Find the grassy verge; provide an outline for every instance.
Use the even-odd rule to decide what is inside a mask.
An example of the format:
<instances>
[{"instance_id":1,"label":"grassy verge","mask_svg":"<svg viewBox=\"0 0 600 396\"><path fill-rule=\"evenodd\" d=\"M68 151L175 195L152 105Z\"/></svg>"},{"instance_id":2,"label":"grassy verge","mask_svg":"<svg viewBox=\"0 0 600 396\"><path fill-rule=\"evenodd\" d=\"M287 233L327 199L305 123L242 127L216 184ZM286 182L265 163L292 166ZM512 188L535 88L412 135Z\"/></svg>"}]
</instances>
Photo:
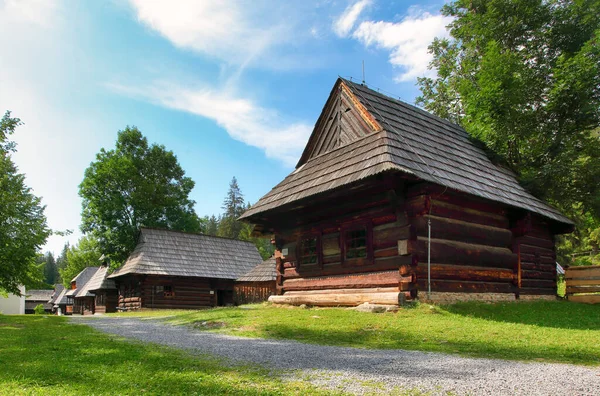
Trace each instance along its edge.
<instances>
[{"instance_id":1,"label":"grassy verge","mask_svg":"<svg viewBox=\"0 0 600 396\"><path fill-rule=\"evenodd\" d=\"M302 383L283 382L257 367L227 366L212 358L192 356L183 352L157 346L131 342L102 334L86 326L69 324L64 317L44 316L0 316L0 394L12 395L25 394L61 395L82 394L193 394L207 395L287 394L316 393L316 389Z\"/></svg>"},{"instance_id":2,"label":"grassy verge","mask_svg":"<svg viewBox=\"0 0 600 396\"><path fill-rule=\"evenodd\" d=\"M261 305L246 306L235 308L220 308L202 311L147 311L119 314L142 317L164 317L172 323L194 326L199 329L241 336L296 340L310 343L367 348L402 349L455 353L468 356L530 361L541 361L596 365L600 365L600 307L559 301L553 302L528 302L488 304L480 303L465 303L446 306L430 306L424 304L411 309L403 309L396 313L376 314L362 313L345 309L307 309Z\"/></svg>"}]
</instances>

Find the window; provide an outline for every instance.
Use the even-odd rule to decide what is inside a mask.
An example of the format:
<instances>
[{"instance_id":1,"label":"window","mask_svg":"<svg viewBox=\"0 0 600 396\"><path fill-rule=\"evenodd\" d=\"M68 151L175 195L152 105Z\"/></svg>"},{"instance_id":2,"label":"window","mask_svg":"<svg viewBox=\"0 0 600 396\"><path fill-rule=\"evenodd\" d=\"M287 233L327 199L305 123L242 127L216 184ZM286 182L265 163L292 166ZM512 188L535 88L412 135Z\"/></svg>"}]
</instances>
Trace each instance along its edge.
<instances>
[{"instance_id":1,"label":"window","mask_svg":"<svg viewBox=\"0 0 600 396\"><path fill-rule=\"evenodd\" d=\"M99 305L105 305L104 298L104 294L97 294L96 297L96 304Z\"/></svg>"},{"instance_id":2,"label":"window","mask_svg":"<svg viewBox=\"0 0 600 396\"><path fill-rule=\"evenodd\" d=\"M173 289L174 288L170 285L166 285L162 287L164 291L163 293L164 297L174 297L175 295Z\"/></svg>"},{"instance_id":3,"label":"window","mask_svg":"<svg viewBox=\"0 0 600 396\"><path fill-rule=\"evenodd\" d=\"M367 256L367 232L366 227L363 228L346 231L345 236L345 259L366 258Z\"/></svg>"},{"instance_id":4,"label":"window","mask_svg":"<svg viewBox=\"0 0 600 396\"><path fill-rule=\"evenodd\" d=\"M73 305L74 301L73 297L67 297L67 305Z\"/></svg>"},{"instance_id":5,"label":"window","mask_svg":"<svg viewBox=\"0 0 600 396\"><path fill-rule=\"evenodd\" d=\"M299 244L298 261L300 265L305 264L314 264L318 263L318 245L316 237L311 237L302 239Z\"/></svg>"}]
</instances>

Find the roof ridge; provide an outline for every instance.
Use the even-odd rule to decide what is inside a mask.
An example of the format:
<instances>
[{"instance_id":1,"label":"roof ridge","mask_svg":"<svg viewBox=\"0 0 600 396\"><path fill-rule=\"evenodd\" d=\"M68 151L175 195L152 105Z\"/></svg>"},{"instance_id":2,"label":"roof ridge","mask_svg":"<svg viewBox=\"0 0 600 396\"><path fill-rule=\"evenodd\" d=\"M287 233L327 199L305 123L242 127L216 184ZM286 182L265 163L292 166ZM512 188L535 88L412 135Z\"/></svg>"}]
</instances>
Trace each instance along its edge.
<instances>
[{"instance_id":1,"label":"roof ridge","mask_svg":"<svg viewBox=\"0 0 600 396\"><path fill-rule=\"evenodd\" d=\"M173 230L164 228L152 227L148 227L144 226L139 228L141 230L145 229L149 230L164 231L168 232L179 233L192 236L198 236L210 238L219 238L221 239L237 241L245 243L253 244L253 242L234 238L220 236L189 232L178 230Z\"/></svg>"}]
</instances>

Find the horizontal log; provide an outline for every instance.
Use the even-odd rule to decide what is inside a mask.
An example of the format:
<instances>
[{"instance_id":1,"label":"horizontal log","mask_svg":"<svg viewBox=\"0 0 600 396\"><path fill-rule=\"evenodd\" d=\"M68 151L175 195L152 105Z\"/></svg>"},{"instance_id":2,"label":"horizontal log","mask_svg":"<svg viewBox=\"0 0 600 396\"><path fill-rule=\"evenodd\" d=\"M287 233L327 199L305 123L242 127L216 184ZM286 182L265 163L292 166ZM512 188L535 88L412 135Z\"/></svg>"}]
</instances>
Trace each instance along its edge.
<instances>
[{"instance_id":1,"label":"horizontal log","mask_svg":"<svg viewBox=\"0 0 600 396\"><path fill-rule=\"evenodd\" d=\"M515 275L512 269L494 268L463 266L440 264L431 264L431 275L432 279L449 280L477 281L510 282L515 279ZM418 277L427 277L428 269L426 264L422 264L415 269Z\"/></svg>"},{"instance_id":2,"label":"horizontal log","mask_svg":"<svg viewBox=\"0 0 600 396\"><path fill-rule=\"evenodd\" d=\"M595 294L597 295L576 295L570 296L569 295L568 300L574 302L586 303L595 304L600 304L600 294Z\"/></svg>"},{"instance_id":3,"label":"horizontal log","mask_svg":"<svg viewBox=\"0 0 600 396\"><path fill-rule=\"evenodd\" d=\"M434 216L429 216L431 223L431 234L432 238L450 240L501 247L507 247L511 246L512 240L512 234L510 230L502 228L471 223L464 221ZM412 223L418 236L427 236L428 232L428 216L420 216L413 219Z\"/></svg>"},{"instance_id":4,"label":"horizontal log","mask_svg":"<svg viewBox=\"0 0 600 396\"><path fill-rule=\"evenodd\" d=\"M519 294L524 295L556 295L557 291L556 288L541 288L525 287L521 287L519 290Z\"/></svg>"},{"instance_id":5,"label":"horizontal log","mask_svg":"<svg viewBox=\"0 0 600 396\"><path fill-rule=\"evenodd\" d=\"M507 248L494 247L483 245L465 243L461 242L437 239L431 238L431 263L453 264L502 268L514 268L518 261L518 256ZM428 253L428 238L418 237L416 246L416 251L420 262L426 261Z\"/></svg>"},{"instance_id":6,"label":"horizontal log","mask_svg":"<svg viewBox=\"0 0 600 396\"><path fill-rule=\"evenodd\" d=\"M419 196L428 195L435 197L436 200L463 206L482 211L502 215L506 212L501 205L466 194L452 191L440 186L427 183L423 183L419 185L412 186L407 189L407 197L411 198Z\"/></svg>"},{"instance_id":7,"label":"horizontal log","mask_svg":"<svg viewBox=\"0 0 600 396\"><path fill-rule=\"evenodd\" d=\"M544 271L526 270L522 269L522 278L525 279L543 279L555 281L556 279L556 274L554 270L554 272Z\"/></svg>"},{"instance_id":8,"label":"horizontal log","mask_svg":"<svg viewBox=\"0 0 600 396\"><path fill-rule=\"evenodd\" d=\"M357 292L364 293L377 293L394 292L398 292L398 287L381 287L379 288L374 288L352 289L341 289L319 290L291 291L286 292L285 295L290 296L299 295L322 294L356 294Z\"/></svg>"},{"instance_id":9,"label":"horizontal log","mask_svg":"<svg viewBox=\"0 0 600 396\"><path fill-rule=\"evenodd\" d=\"M427 200L425 196L420 196L406 200L406 207L409 217L415 217L427 214L439 217L448 218L495 227L508 229L509 221L507 217L503 215L471 209L460 205L446 203L435 199Z\"/></svg>"},{"instance_id":10,"label":"horizontal log","mask_svg":"<svg viewBox=\"0 0 600 396\"><path fill-rule=\"evenodd\" d=\"M366 292L361 292L357 291L356 293L335 293L288 295L287 293L279 296L271 296L268 301L272 303L279 304L301 305L304 304L314 306L357 306L365 302L374 304L395 305L401 305L402 301L401 293L397 291L393 292L372 293Z\"/></svg>"},{"instance_id":11,"label":"horizontal log","mask_svg":"<svg viewBox=\"0 0 600 396\"><path fill-rule=\"evenodd\" d=\"M398 254L398 250L397 245L390 248L375 250L374 253L374 257L376 258L380 258L397 256Z\"/></svg>"},{"instance_id":12,"label":"horizontal log","mask_svg":"<svg viewBox=\"0 0 600 396\"><path fill-rule=\"evenodd\" d=\"M554 240L548 239L544 239L536 237L530 235L526 235L516 239L516 242L522 245L526 245L538 247L550 250L550 251L554 251L555 245Z\"/></svg>"},{"instance_id":13,"label":"horizontal log","mask_svg":"<svg viewBox=\"0 0 600 396\"><path fill-rule=\"evenodd\" d=\"M373 247L375 250L380 249L392 247L397 247L397 241L400 239L408 239L411 233L410 230L410 226L407 225L403 226L399 226L387 227L383 229L373 228Z\"/></svg>"},{"instance_id":14,"label":"horizontal log","mask_svg":"<svg viewBox=\"0 0 600 396\"><path fill-rule=\"evenodd\" d=\"M545 256L550 257L554 259L556 256L555 250L543 248L541 247L528 245L524 244L520 244L519 247L521 254L530 254L535 255L536 253L540 255L541 256Z\"/></svg>"},{"instance_id":15,"label":"horizontal log","mask_svg":"<svg viewBox=\"0 0 600 396\"><path fill-rule=\"evenodd\" d=\"M553 274L554 277L556 273L556 265L554 264L538 264L531 262L526 262L522 261L521 266L522 270L526 270L539 271Z\"/></svg>"},{"instance_id":16,"label":"horizontal log","mask_svg":"<svg viewBox=\"0 0 600 396\"><path fill-rule=\"evenodd\" d=\"M464 292L468 293L472 292L483 293L512 293L516 291L516 287L512 283L480 282L459 281L431 280L432 291L441 292ZM427 285L427 279L418 278L418 287L420 292L425 292L428 290Z\"/></svg>"},{"instance_id":17,"label":"horizontal log","mask_svg":"<svg viewBox=\"0 0 600 396\"><path fill-rule=\"evenodd\" d=\"M543 255L536 256L535 254L531 254L520 252L521 261L529 262L533 263L538 262L542 264L548 264L553 266L556 267L556 261L555 257Z\"/></svg>"},{"instance_id":18,"label":"horizontal log","mask_svg":"<svg viewBox=\"0 0 600 396\"><path fill-rule=\"evenodd\" d=\"M565 270L565 279L584 279L592 277L600 278L600 267L589 267L589 269L581 270L576 270L572 268Z\"/></svg>"},{"instance_id":19,"label":"horizontal log","mask_svg":"<svg viewBox=\"0 0 600 396\"><path fill-rule=\"evenodd\" d=\"M313 278L305 278L284 280L283 287L285 291L316 290L329 289L358 288L367 288L393 286L398 285L400 278L398 271L387 271L385 272L370 273L349 275L338 275Z\"/></svg>"},{"instance_id":20,"label":"horizontal log","mask_svg":"<svg viewBox=\"0 0 600 396\"><path fill-rule=\"evenodd\" d=\"M526 288L546 288L556 290L557 287L556 280L538 279L532 279L522 278L521 285L521 287Z\"/></svg>"},{"instance_id":21,"label":"horizontal log","mask_svg":"<svg viewBox=\"0 0 600 396\"><path fill-rule=\"evenodd\" d=\"M290 279L302 277L310 277L365 273L392 270L397 270L403 265L407 265L411 264L411 256L396 256L394 257L389 257L375 258L373 265L359 266L342 266L341 263L335 263L335 265L327 266L327 265L322 269L319 268L308 270L304 267L298 268L286 268L284 271L284 279Z\"/></svg>"},{"instance_id":22,"label":"horizontal log","mask_svg":"<svg viewBox=\"0 0 600 396\"><path fill-rule=\"evenodd\" d=\"M600 285L582 286L568 286L568 284L566 288L566 292L567 294L580 293L591 293L600 292Z\"/></svg>"}]
</instances>

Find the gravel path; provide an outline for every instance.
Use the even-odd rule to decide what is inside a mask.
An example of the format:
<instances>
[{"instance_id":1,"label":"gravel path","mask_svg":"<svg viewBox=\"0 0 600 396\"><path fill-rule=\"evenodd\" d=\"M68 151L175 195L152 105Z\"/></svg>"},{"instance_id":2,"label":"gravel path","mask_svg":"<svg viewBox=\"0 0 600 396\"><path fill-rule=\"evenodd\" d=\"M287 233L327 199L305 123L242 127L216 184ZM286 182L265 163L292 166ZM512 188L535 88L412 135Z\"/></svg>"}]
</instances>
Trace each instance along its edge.
<instances>
[{"instance_id":1,"label":"gravel path","mask_svg":"<svg viewBox=\"0 0 600 396\"><path fill-rule=\"evenodd\" d=\"M437 353L399 350L372 350L314 345L288 341L243 338L200 331L184 326L174 326L154 320L130 318L80 317L73 318L73 322L84 323L104 332L192 351L211 354L241 363L254 362L270 368L283 369L291 378L308 380L319 386L357 394L380 392L386 394L393 390L408 390L417 389L435 394L444 394L451 392L461 395L600 395L600 369L564 364L527 363L499 360L467 358Z\"/></svg>"}]
</instances>

